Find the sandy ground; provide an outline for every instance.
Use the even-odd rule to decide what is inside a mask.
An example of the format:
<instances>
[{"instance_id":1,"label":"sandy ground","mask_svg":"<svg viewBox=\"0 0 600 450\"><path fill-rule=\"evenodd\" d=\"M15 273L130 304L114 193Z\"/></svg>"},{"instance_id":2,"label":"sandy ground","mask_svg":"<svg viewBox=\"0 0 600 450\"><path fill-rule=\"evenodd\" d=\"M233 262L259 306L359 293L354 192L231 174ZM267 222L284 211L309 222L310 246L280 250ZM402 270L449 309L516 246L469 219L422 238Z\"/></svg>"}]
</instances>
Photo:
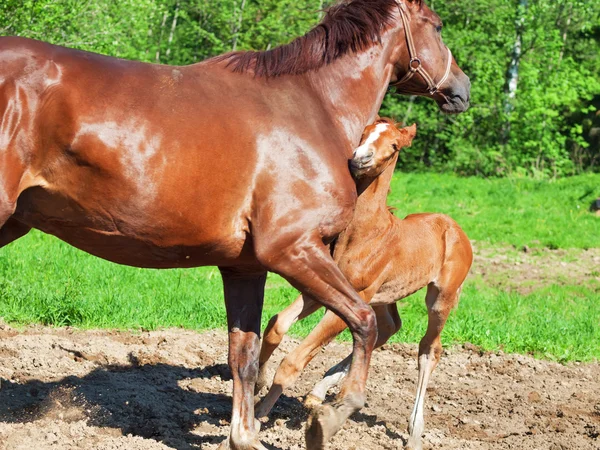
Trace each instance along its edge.
<instances>
[{"instance_id":1,"label":"sandy ground","mask_svg":"<svg viewBox=\"0 0 600 450\"><path fill-rule=\"evenodd\" d=\"M226 333L218 331L203 333L179 330L137 333L31 327L18 331L0 322L0 450L89 449L123 450L186 449L216 449L228 432L232 387L226 361ZM572 364L565 366L520 355L484 353L468 345L446 349L427 392L425 449L600 450L600 364ZM389 345L375 352L369 381L367 406L350 420L331 442L330 450L401 449L407 440L407 421L413 404L417 370L415 345ZM471 275L489 285L525 293L545 285L580 283L599 291L600 249L568 250L489 248L474 242L475 260ZM302 405L302 398L329 367L351 352L348 344L334 343L321 353L304 373L295 388L282 397L259 435L268 449L303 449L307 412ZM274 356L278 360L298 342L288 339Z\"/></svg>"},{"instance_id":2,"label":"sandy ground","mask_svg":"<svg viewBox=\"0 0 600 450\"><path fill-rule=\"evenodd\" d=\"M231 382L226 363L226 334L220 331L201 333L173 330L137 334L107 331L83 331L34 327L19 331L0 324L0 450L83 449L216 449L227 433L231 402ZM565 366L524 356L482 352L469 345L447 349L430 385L426 407L425 448L462 449L520 449L569 450L600 449L600 364L576 364ZM329 449L401 449L407 438L406 426L412 405L416 380L416 345L389 345L375 353L369 383L367 406L352 418L333 440ZM302 398L330 365L342 358L351 350L348 344L335 343L317 357L294 389L280 400L269 423L262 426L261 437L268 449L302 449L306 412L301 404ZM297 343L289 339L275 356L279 357Z\"/></svg>"}]
</instances>

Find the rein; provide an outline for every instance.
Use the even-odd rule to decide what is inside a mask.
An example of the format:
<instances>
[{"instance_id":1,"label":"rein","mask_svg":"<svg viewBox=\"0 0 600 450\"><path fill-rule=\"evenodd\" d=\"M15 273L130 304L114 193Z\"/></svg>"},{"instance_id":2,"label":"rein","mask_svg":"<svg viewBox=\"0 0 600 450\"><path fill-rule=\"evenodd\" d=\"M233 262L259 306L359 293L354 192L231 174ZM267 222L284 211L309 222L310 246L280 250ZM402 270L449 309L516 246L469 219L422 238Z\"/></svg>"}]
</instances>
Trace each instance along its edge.
<instances>
[{"instance_id":1,"label":"rein","mask_svg":"<svg viewBox=\"0 0 600 450\"><path fill-rule=\"evenodd\" d=\"M434 80L423 67L420 58L418 58L408 18L402 9L400 2L397 1L398 8L404 27L408 50L410 59L409 64L409 71L398 81L390 85L396 87L409 81L417 72L424 79L428 86L427 90L430 95L435 94L447 79L450 73L452 60L452 54L449 48L447 46L448 58L446 68L444 75L437 84ZM420 95L423 92L417 92L403 91L403 93Z\"/></svg>"}]
</instances>

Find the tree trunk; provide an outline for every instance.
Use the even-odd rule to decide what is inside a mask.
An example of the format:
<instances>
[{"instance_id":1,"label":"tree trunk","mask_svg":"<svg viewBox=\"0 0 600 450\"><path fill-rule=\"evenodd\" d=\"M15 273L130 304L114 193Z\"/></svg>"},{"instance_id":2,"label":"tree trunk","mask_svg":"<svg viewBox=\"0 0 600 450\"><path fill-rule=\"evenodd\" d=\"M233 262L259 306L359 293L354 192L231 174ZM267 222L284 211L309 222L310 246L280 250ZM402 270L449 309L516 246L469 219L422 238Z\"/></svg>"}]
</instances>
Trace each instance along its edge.
<instances>
[{"instance_id":1,"label":"tree trunk","mask_svg":"<svg viewBox=\"0 0 600 450\"><path fill-rule=\"evenodd\" d=\"M528 0L519 0L517 16L515 23L516 35L515 42L513 46L513 50L508 72L506 88L507 100L505 104L505 111L509 113L513 107L512 102L516 97L519 74L519 68L522 52L522 37L525 18L524 17L526 8L528 4Z\"/></svg>"},{"instance_id":2,"label":"tree trunk","mask_svg":"<svg viewBox=\"0 0 600 450\"><path fill-rule=\"evenodd\" d=\"M569 27L571 23L573 11L573 4L569 2L569 10L565 27L564 28L563 36L562 37L563 41L563 45L560 52L558 60L559 67L561 63L563 58L568 34Z\"/></svg>"},{"instance_id":3,"label":"tree trunk","mask_svg":"<svg viewBox=\"0 0 600 450\"><path fill-rule=\"evenodd\" d=\"M235 20L234 19L234 24L232 32L232 51L235 51L237 49L238 37L241 30L242 25L243 21L243 13L245 8L246 0L241 0L241 4L239 10L239 14Z\"/></svg>"},{"instance_id":4,"label":"tree trunk","mask_svg":"<svg viewBox=\"0 0 600 450\"><path fill-rule=\"evenodd\" d=\"M522 51L522 38L525 19L525 15L528 4L528 0L518 0L517 11L515 23L516 34L510 64L507 73L507 80L505 90L504 112L509 116L514 108L514 101L516 97L519 77L519 66L521 61ZM508 142L510 130L510 121L508 117L503 130L503 143L506 144Z\"/></svg>"},{"instance_id":5,"label":"tree trunk","mask_svg":"<svg viewBox=\"0 0 600 450\"><path fill-rule=\"evenodd\" d=\"M156 53L156 58L155 56L156 63L160 63L160 52L162 40L163 35L166 22L168 15L166 11L163 16L163 19L161 25L159 38L158 43L158 47Z\"/></svg>"},{"instance_id":6,"label":"tree trunk","mask_svg":"<svg viewBox=\"0 0 600 450\"><path fill-rule=\"evenodd\" d=\"M171 46L173 39L177 23L179 8L180 8L180 4L179 0L176 3L171 29L169 35L167 48L166 53L167 61L171 51Z\"/></svg>"}]
</instances>

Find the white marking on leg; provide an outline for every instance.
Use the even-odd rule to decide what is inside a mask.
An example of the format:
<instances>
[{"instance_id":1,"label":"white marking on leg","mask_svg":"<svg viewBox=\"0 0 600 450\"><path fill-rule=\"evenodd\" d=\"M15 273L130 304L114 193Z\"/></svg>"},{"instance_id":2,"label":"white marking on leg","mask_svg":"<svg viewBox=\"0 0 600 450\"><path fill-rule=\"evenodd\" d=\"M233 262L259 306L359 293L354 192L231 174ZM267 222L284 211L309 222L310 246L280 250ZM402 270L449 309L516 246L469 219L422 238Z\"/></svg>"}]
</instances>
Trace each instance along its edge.
<instances>
[{"instance_id":1,"label":"white marking on leg","mask_svg":"<svg viewBox=\"0 0 600 450\"><path fill-rule=\"evenodd\" d=\"M368 155L370 146L377 141L380 136L390 125L387 123L381 123L377 124L373 132L369 134L367 138L363 144L356 148L353 155L353 159L359 159L364 157Z\"/></svg>"},{"instance_id":2,"label":"white marking on leg","mask_svg":"<svg viewBox=\"0 0 600 450\"><path fill-rule=\"evenodd\" d=\"M329 390L333 387L338 385L346 376L349 370L351 361L351 354L348 357L328 370L323 379L313 387L311 394L319 399L324 400Z\"/></svg>"},{"instance_id":3,"label":"white marking on leg","mask_svg":"<svg viewBox=\"0 0 600 450\"><path fill-rule=\"evenodd\" d=\"M424 354L419 357L419 375L415 402L409 422L409 431L410 435L408 444L408 448L413 449L421 449L421 436L424 430L424 424L423 411L426 392L427 387L431 373L435 364L435 361L432 355Z\"/></svg>"}]
</instances>

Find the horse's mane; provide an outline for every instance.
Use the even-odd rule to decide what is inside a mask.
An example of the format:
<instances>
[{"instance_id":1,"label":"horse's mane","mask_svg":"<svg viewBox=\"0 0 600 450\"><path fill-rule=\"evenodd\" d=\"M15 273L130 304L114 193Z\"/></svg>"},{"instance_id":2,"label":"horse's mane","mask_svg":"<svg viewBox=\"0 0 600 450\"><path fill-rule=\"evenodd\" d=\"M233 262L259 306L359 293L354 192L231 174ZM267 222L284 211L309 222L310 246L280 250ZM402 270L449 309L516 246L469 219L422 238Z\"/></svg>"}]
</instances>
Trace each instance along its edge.
<instances>
[{"instance_id":1,"label":"horse's mane","mask_svg":"<svg viewBox=\"0 0 600 450\"><path fill-rule=\"evenodd\" d=\"M290 43L265 51L255 51L233 52L218 56L211 60L215 62L226 61L228 66L235 72L241 73L252 70L257 77L275 77L283 75L295 75L312 71L329 64L349 52L359 52L381 42L381 35L391 24L394 9L397 5L396 0L346 0L328 9L322 21L305 35L294 40Z\"/></svg>"}]
</instances>

